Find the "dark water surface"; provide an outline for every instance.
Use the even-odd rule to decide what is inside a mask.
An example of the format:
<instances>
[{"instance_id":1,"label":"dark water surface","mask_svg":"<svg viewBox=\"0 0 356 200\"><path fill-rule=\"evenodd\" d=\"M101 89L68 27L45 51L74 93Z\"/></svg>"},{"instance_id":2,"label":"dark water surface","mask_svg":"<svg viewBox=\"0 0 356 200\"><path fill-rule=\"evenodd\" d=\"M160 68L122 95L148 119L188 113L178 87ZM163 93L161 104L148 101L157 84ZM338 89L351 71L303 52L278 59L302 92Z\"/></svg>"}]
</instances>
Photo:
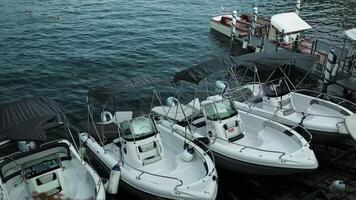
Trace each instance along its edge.
<instances>
[{"instance_id":1,"label":"dark water surface","mask_svg":"<svg viewBox=\"0 0 356 200\"><path fill-rule=\"evenodd\" d=\"M72 1L64 0L60 1L48 0L1 0L0 5L0 102L14 101L22 98L42 95L54 97L59 100L67 113L78 113L85 116L85 99L87 90L91 87L119 79L145 75L152 75L158 77L164 77L192 65L229 52L225 44L209 32L209 20L212 15L219 13L221 5L230 10L235 8L240 12L252 12L253 6L259 6L259 15L268 16L277 13L288 11L294 11L295 1L271 0L230 1L184 0L179 1L165 0L148 1L144 0L117 1L111 0L83 0ZM343 30L356 27L356 5L346 0L304 0L301 6L301 16L315 28L307 33L310 35L336 44L341 43ZM126 100L141 98L145 96L131 90Z\"/></svg>"}]
</instances>

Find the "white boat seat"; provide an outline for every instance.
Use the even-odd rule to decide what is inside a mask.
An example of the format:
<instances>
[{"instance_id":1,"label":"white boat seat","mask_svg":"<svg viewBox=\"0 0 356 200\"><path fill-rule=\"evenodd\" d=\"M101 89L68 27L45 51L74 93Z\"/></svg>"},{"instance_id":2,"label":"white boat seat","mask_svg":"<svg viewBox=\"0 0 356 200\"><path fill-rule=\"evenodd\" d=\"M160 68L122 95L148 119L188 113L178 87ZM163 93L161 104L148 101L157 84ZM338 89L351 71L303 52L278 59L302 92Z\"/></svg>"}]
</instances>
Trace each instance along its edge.
<instances>
[{"instance_id":1,"label":"white boat seat","mask_svg":"<svg viewBox=\"0 0 356 200\"><path fill-rule=\"evenodd\" d=\"M178 122L182 122L186 120L186 118L193 118L198 115L200 114L200 103L198 98L197 98L185 105L182 104L174 106L157 106L152 109L153 112L162 116L165 116L169 118Z\"/></svg>"},{"instance_id":2,"label":"white boat seat","mask_svg":"<svg viewBox=\"0 0 356 200\"><path fill-rule=\"evenodd\" d=\"M293 105L290 98L286 98L288 99L284 99L280 101L279 101L282 111L283 115L286 116L291 114L295 112Z\"/></svg>"},{"instance_id":3,"label":"white boat seat","mask_svg":"<svg viewBox=\"0 0 356 200\"><path fill-rule=\"evenodd\" d=\"M138 149L142 162L143 165L147 165L153 163L162 159L162 155L161 157L158 147L157 149L157 145L156 141L154 141L147 144L140 145L139 144Z\"/></svg>"},{"instance_id":4,"label":"white boat seat","mask_svg":"<svg viewBox=\"0 0 356 200\"><path fill-rule=\"evenodd\" d=\"M156 143L154 142L151 143L138 146L139 152L143 153L141 152L146 152L151 150L155 148L156 148Z\"/></svg>"},{"instance_id":5,"label":"white boat seat","mask_svg":"<svg viewBox=\"0 0 356 200\"><path fill-rule=\"evenodd\" d=\"M146 158L142 160L143 165L147 165L153 163L162 159L163 158L159 155L155 156L153 156Z\"/></svg>"},{"instance_id":6,"label":"white boat seat","mask_svg":"<svg viewBox=\"0 0 356 200\"><path fill-rule=\"evenodd\" d=\"M33 193L38 193L40 194L45 192L46 196L51 196L56 194L60 192L62 189L59 176L61 175L60 172L61 169L58 170L49 172L50 173L39 175L41 176L34 177L25 181L27 182L30 192Z\"/></svg>"},{"instance_id":7,"label":"white boat seat","mask_svg":"<svg viewBox=\"0 0 356 200\"><path fill-rule=\"evenodd\" d=\"M231 121L231 122L224 124L223 127L225 131L225 133L229 142L233 142L244 137L244 136L239 129L239 125L238 121Z\"/></svg>"}]
</instances>

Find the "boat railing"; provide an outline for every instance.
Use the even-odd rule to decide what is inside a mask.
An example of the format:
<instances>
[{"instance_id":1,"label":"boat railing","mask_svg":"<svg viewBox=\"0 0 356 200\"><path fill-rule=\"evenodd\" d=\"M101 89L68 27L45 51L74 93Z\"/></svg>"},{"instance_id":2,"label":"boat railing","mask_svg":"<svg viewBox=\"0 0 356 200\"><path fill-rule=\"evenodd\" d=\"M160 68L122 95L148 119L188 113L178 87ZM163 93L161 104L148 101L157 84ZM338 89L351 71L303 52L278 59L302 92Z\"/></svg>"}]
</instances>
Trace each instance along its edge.
<instances>
[{"instance_id":1,"label":"boat railing","mask_svg":"<svg viewBox=\"0 0 356 200\"><path fill-rule=\"evenodd\" d=\"M214 166L210 172L208 172L208 175L212 175L214 173L215 169L215 158L213 153L207 145L203 142L199 140L194 140L200 143L200 145L204 146L203 152L204 150L204 155L208 155L211 158L214 165Z\"/></svg>"},{"instance_id":2,"label":"boat railing","mask_svg":"<svg viewBox=\"0 0 356 200\"><path fill-rule=\"evenodd\" d=\"M174 188L175 191L178 187L183 185L183 181L180 179L175 177L167 176L151 173L135 167L122 160L123 165L127 165L135 170L139 171L140 173L136 178L137 180L141 180L141 176L145 174L152 176L158 177L161 178L175 180L179 182L179 184L177 184Z\"/></svg>"},{"instance_id":3,"label":"boat railing","mask_svg":"<svg viewBox=\"0 0 356 200\"><path fill-rule=\"evenodd\" d=\"M242 147L239 152L243 152L243 150L247 149L251 149L264 152L271 153L282 154L277 158L281 159L285 154L286 156L286 153L281 151L269 150L259 148L246 145L235 143L229 141L223 138L219 137L216 136L216 138L224 141L234 145Z\"/></svg>"}]
</instances>

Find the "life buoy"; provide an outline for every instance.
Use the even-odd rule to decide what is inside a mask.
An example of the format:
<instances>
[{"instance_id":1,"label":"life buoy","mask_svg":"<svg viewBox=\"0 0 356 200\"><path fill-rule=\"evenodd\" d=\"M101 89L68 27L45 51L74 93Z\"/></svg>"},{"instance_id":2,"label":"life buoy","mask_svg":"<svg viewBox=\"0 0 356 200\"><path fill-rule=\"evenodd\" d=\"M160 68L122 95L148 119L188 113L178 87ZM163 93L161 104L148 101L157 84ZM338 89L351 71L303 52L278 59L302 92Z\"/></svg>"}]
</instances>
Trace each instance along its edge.
<instances>
[{"instance_id":1,"label":"life buoy","mask_svg":"<svg viewBox=\"0 0 356 200\"><path fill-rule=\"evenodd\" d=\"M111 112L107 111L103 111L101 114L101 119L103 123L110 123L113 119L113 114L112 116Z\"/></svg>"}]
</instances>

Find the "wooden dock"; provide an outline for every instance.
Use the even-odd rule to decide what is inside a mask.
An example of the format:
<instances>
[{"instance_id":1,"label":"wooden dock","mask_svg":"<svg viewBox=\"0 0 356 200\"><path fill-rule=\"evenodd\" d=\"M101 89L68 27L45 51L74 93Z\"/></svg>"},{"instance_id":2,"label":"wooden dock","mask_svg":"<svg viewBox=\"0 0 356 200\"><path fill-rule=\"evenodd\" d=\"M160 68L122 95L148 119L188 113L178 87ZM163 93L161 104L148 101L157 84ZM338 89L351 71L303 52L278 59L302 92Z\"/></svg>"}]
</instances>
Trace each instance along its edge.
<instances>
[{"instance_id":1,"label":"wooden dock","mask_svg":"<svg viewBox=\"0 0 356 200\"><path fill-rule=\"evenodd\" d=\"M334 84L339 86L346 90L354 92L356 91L356 77L352 73L353 69L356 68L356 64L353 62L353 66L343 67L341 61L345 59L345 53L341 48L335 47L331 47L335 49L335 53L339 61L338 62L339 67L335 76L330 79L330 84ZM324 42L316 41L311 49L307 49L306 52L319 56L319 62L312 69L308 66L301 66L296 69L303 72L308 73L313 77L320 80L324 79L324 71L326 64L327 54L331 46ZM256 52L256 48L261 47L261 37L251 36L250 41L246 49L242 48L243 42L248 40L248 37L238 38L231 44L231 55L239 55ZM263 51L273 52L278 51L292 51L292 49L282 48L284 47L278 47L276 43L266 40L264 42Z\"/></svg>"}]
</instances>

